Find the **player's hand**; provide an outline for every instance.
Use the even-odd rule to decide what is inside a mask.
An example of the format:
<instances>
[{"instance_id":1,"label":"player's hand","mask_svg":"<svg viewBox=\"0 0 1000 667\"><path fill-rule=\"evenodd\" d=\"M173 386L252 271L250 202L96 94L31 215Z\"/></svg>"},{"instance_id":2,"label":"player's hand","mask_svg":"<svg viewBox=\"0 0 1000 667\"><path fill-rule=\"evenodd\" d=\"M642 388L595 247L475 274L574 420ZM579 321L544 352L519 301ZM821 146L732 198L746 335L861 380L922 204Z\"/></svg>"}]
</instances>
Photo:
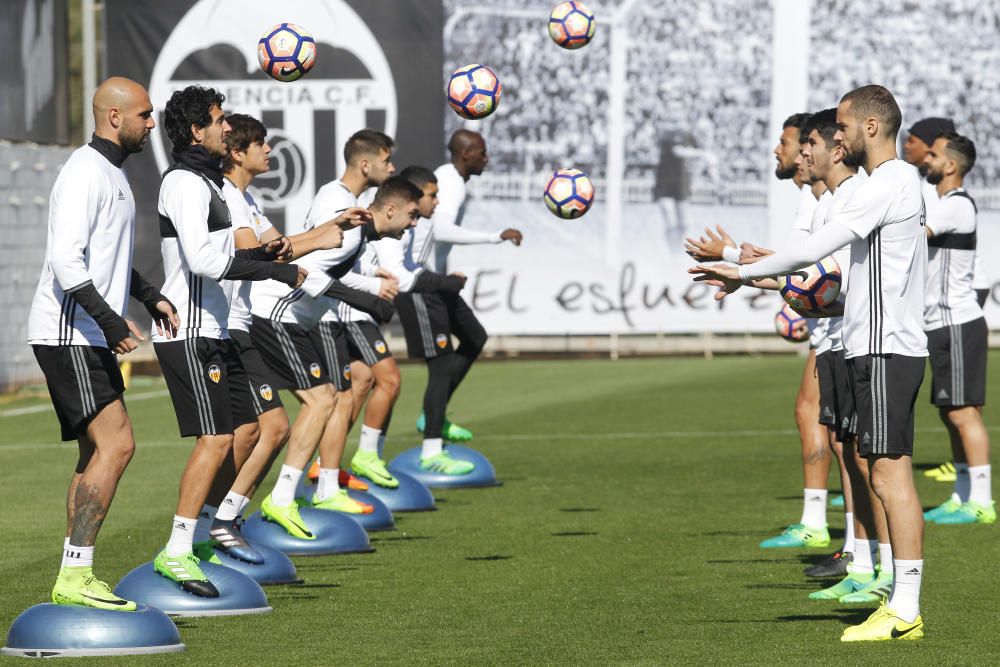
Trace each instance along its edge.
<instances>
[{"instance_id":1,"label":"player's hand","mask_svg":"<svg viewBox=\"0 0 1000 667\"><path fill-rule=\"evenodd\" d=\"M283 244L282 239L285 237L279 237L268 242L262 245L263 251L270 257L272 261L277 260L282 249Z\"/></svg>"},{"instance_id":2,"label":"player's hand","mask_svg":"<svg viewBox=\"0 0 1000 667\"><path fill-rule=\"evenodd\" d=\"M463 289L467 281L467 277L464 273L458 272L454 272L449 275L460 279L462 283Z\"/></svg>"},{"instance_id":3,"label":"player's hand","mask_svg":"<svg viewBox=\"0 0 1000 667\"><path fill-rule=\"evenodd\" d=\"M745 241L740 247L741 252L740 257L740 264L752 264L770 255L774 254L773 250L768 249L756 246Z\"/></svg>"},{"instance_id":4,"label":"player's hand","mask_svg":"<svg viewBox=\"0 0 1000 667\"><path fill-rule=\"evenodd\" d=\"M293 249L291 240L285 236L281 236L273 241L272 243L276 242L281 243L275 255L275 261L287 262L291 260L293 256Z\"/></svg>"},{"instance_id":5,"label":"player's hand","mask_svg":"<svg viewBox=\"0 0 1000 667\"><path fill-rule=\"evenodd\" d=\"M688 270L688 272L697 276L693 279L697 282L706 282L711 285L718 287L719 291L715 295L715 299L720 300L739 289L742 285L739 275L738 267L727 264L714 264L710 265L700 264Z\"/></svg>"},{"instance_id":6,"label":"player's hand","mask_svg":"<svg viewBox=\"0 0 1000 667\"><path fill-rule=\"evenodd\" d=\"M153 323L159 335L169 339L175 336L179 327L179 317L174 306L170 301L164 300L159 300L154 307L156 312L153 315Z\"/></svg>"},{"instance_id":7,"label":"player's hand","mask_svg":"<svg viewBox=\"0 0 1000 667\"><path fill-rule=\"evenodd\" d=\"M126 322L130 335L117 343L114 350L118 354L126 354L136 349L137 345L136 338L139 342L145 339L142 333L134 322L126 318Z\"/></svg>"},{"instance_id":8,"label":"player's hand","mask_svg":"<svg viewBox=\"0 0 1000 667\"><path fill-rule=\"evenodd\" d=\"M709 228L705 229L706 236L699 237L701 239L686 238L685 251L692 257L699 261L719 261L723 259L723 249L727 247L736 248L736 243L721 226L717 225L715 233Z\"/></svg>"},{"instance_id":9,"label":"player's hand","mask_svg":"<svg viewBox=\"0 0 1000 667\"><path fill-rule=\"evenodd\" d=\"M308 274L307 270L301 266L296 265L297 271L297 278L294 287L297 288L301 286L306 278Z\"/></svg>"},{"instance_id":10,"label":"player's hand","mask_svg":"<svg viewBox=\"0 0 1000 667\"><path fill-rule=\"evenodd\" d=\"M383 278L380 279L380 286L378 294L379 298L390 300L394 299L398 292L398 281L394 278Z\"/></svg>"},{"instance_id":11,"label":"player's hand","mask_svg":"<svg viewBox=\"0 0 1000 667\"><path fill-rule=\"evenodd\" d=\"M398 284L398 278L394 274L383 268L380 267L375 270L374 276L381 278L385 278L397 281Z\"/></svg>"},{"instance_id":12,"label":"player's hand","mask_svg":"<svg viewBox=\"0 0 1000 667\"><path fill-rule=\"evenodd\" d=\"M500 237L504 241L509 241L516 246L520 246L523 240L523 234L518 230L513 228L509 228L502 231Z\"/></svg>"},{"instance_id":13,"label":"player's hand","mask_svg":"<svg viewBox=\"0 0 1000 667\"><path fill-rule=\"evenodd\" d=\"M344 234L344 229L340 227L336 220L331 220L316 227L317 237L316 236L317 248L321 250L328 250L342 247Z\"/></svg>"},{"instance_id":14,"label":"player's hand","mask_svg":"<svg viewBox=\"0 0 1000 667\"><path fill-rule=\"evenodd\" d=\"M345 231L349 230L362 225L373 220L371 213L368 209L357 207L353 207L345 210L335 219L331 221Z\"/></svg>"}]
</instances>

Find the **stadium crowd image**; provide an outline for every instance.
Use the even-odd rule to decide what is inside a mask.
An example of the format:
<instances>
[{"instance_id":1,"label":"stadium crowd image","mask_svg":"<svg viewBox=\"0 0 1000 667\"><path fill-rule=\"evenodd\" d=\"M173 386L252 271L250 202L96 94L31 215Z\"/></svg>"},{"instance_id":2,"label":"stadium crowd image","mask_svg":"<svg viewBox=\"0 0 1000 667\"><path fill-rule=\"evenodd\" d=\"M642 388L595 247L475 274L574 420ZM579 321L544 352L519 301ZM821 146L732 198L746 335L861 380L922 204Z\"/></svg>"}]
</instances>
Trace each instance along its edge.
<instances>
[{"instance_id":1,"label":"stadium crowd image","mask_svg":"<svg viewBox=\"0 0 1000 667\"><path fill-rule=\"evenodd\" d=\"M177 0L11 0L0 12L9 66L2 75L9 94L0 116L0 222L9 241L0 253L9 266L0 381L4 583L3 656L85 658L172 664L224 659L242 664L804 664L835 663L994 664L1000 645L990 564L996 541L991 457L993 366L1000 249L1000 164L996 149L1000 8L979 2L929 3L793 0L495 0Z\"/></svg>"}]
</instances>

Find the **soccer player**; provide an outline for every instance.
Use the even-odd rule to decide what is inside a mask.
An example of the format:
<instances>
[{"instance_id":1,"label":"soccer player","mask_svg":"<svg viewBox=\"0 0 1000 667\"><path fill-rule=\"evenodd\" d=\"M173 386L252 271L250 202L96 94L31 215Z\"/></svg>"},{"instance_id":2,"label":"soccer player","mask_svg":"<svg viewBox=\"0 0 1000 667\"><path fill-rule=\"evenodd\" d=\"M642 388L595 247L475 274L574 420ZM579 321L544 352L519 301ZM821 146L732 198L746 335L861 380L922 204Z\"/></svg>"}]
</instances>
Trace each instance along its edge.
<instances>
[{"instance_id":1,"label":"soccer player","mask_svg":"<svg viewBox=\"0 0 1000 667\"><path fill-rule=\"evenodd\" d=\"M423 400L423 413L417 425L424 435L419 465L424 469L451 475L469 474L474 468L474 464L453 459L443 448L444 441L451 439L451 431L456 431L467 440L472 434L462 434L460 428L445 421L447 405L486 343L487 334L471 309L457 292L427 292L397 297L397 305L406 335L409 356L423 357L428 365L428 381ZM466 130L457 130L447 144L452 160L435 170L438 204L431 218L420 222L411 234L406 260L407 270L425 269L445 274L448 246L440 249L439 244L471 244L511 242L518 247L524 238L519 230L510 227L498 232L475 231L462 228L461 223L465 213L466 183L471 177L481 174L488 162L486 142L480 134ZM452 333L459 341L459 347L452 349Z\"/></svg>"},{"instance_id":2,"label":"soccer player","mask_svg":"<svg viewBox=\"0 0 1000 667\"><path fill-rule=\"evenodd\" d=\"M719 299L752 280L787 273L818 261L846 244L851 244L851 268L842 331L849 372L852 377L857 411L860 454L868 459L871 485L885 510L894 560L894 584L889 600L864 622L843 630L842 641L914 639L924 636L919 600L922 572L923 517L912 474L914 405L923 378L927 345L922 316L927 257L924 207L918 170L897 158L896 141L902 115L892 94L882 86L867 85L845 94L837 107L837 141L846 148L848 163L863 166L870 175L856 190L839 213L808 239L758 262L737 267L700 265L690 271L720 285Z\"/></svg>"},{"instance_id":3,"label":"soccer player","mask_svg":"<svg viewBox=\"0 0 1000 667\"><path fill-rule=\"evenodd\" d=\"M931 402L936 406L949 434L956 457L956 486L951 498L925 514L925 519L941 524L992 523L997 520L992 498L989 437L982 419L981 408L984 404L988 345L988 327L972 286L977 244L976 205L963 186L964 179L975 163L976 151L972 140L953 132L937 137L925 158L927 181L935 186L938 200L929 207L926 227L929 249L926 306L924 312L932 374Z\"/></svg>"},{"instance_id":4,"label":"soccer player","mask_svg":"<svg viewBox=\"0 0 1000 667\"><path fill-rule=\"evenodd\" d=\"M230 130L222 108L224 97L214 89L191 86L173 93L164 109L164 128L173 145L173 164L161 181L158 206L165 277L163 292L177 304L181 323L174 341L154 334L154 348L168 386L182 437L196 436L196 443L181 479L179 497L169 542L154 560L154 569L187 591L205 597L218 597L218 591L205 575L193 550L199 513L223 464L236 466L247 458L259 432L247 375L228 333L228 319L234 280L277 280L297 287L307 274L296 265L273 261L285 245L279 240L254 249L234 251L231 215L224 199L221 160L227 153L225 139Z\"/></svg>"},{"instance_id":5,"label":"soccer player","mask_svg":"<svg viewBox=\"0 0 1000 667\"><path fill-rule=\"evenodd\" d=\"M135 441L123 398L124 386L115 356L133 352L141 335L133 323L125 319L129 294L144 304L163 335L172 336L179 323L174 306L132 268L136 204L122 165L131 153L141 152L154 125L153 108L145 88L130 79L111 77L98 86L92 102L96 130L90 143L74 151L60 171L51 193L45 259L28 319L28 341L45 377L64 441L77 440L79 457L67 494L67 530L63 546L63 559L51 596L56 604L75 604L110 610L135 611L136 603L121 599L93 573L94 545L120 480L134 452Z\"/></svg>"}]
</instances>

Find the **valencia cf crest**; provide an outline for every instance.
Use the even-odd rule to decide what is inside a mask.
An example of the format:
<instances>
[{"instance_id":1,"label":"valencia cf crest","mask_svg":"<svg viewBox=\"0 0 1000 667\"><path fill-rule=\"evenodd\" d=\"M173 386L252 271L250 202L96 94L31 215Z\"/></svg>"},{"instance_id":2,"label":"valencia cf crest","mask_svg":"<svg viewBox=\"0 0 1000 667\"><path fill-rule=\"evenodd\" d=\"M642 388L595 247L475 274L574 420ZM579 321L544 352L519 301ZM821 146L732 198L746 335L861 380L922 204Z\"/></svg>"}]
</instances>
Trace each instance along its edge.
<instances>
[{"instance_id":1,"label":"valencia cf crest","mask_svg":"<svg viewBox=\"0 0 1000 667\"><path fill-rule=\"evenodd\" d=\"M271 387L267 384L260 385L259 391L260 395L264 400L270 402L273 398L273 392Z\"/></svg>"},{"instance_id":2,"label":"valencia cf crest","mask_svg":"<svg viewBox=\"0 0 1000 667\"><path fill-rule=\"evenodd\" d=\"M343 376L346 380L350 380L351 378L351 369L349 364L348 364L343 367Z\"/></svg>"},{"instance_id":3,"label":"valencia cf crest","mask_svg":"<svg viewBox=\"0 0 1000 667\"><path fill-rule=\"evenodd\" d=\"M319 364L315 362L312 362L309 367L310 373L314 378L320 378L321 374L321 368Z\"/></svg>"},{"instance_id":4,"label":"valencia cf crest","mask_svg":"<svg viewBox=\"0 0 1000 667\"><path fill-rule=\"evenodd\" d=\"M441 349L446 348L448 343L448 338L444 333L436 335L436 345Z\"/></svg>"},{"instance_id":5,"label":"valencia cf crest","mask_svg":"<svg viewBox=\"0 0 1000 667\"><path fill-rule=\"evenodd\" d=\"M211 364L207 370L209 379L214 383L218 384L221 380L222 373L220 367L216 364Z\"/></svg>"},{"instance_id":6,"label":"valencia cf crest","mask_svg":"<svg viewBox=\"0 0 1000 667\"><path fill-rule=\"evenodd\" d=\"M380 354L384 354L387 348L385 342L382 340L377 340L374 344L374 349Z\"/></svg>"}]
</instances>

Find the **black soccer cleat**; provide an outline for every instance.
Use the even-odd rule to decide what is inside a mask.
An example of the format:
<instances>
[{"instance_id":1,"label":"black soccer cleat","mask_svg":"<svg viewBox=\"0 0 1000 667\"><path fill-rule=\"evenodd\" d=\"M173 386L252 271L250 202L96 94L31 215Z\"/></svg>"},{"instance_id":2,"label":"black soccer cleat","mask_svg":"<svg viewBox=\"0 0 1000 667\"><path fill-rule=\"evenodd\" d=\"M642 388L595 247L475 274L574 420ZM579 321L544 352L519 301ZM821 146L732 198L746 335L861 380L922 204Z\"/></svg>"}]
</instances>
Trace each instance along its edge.
<instances>
[{"instance_id":1,"label":"black soccer cleat","mask_svg":"<svg viewBox=\"0 0 1000 667\"><path fill-rule=\"evenodd\" d=\"M846 576L848 566L853 560L853 554L849 552L838 552L815 564L804 569L804 573L807 577L822 578L841 577Z\"/></svg>"}]
</instances>

